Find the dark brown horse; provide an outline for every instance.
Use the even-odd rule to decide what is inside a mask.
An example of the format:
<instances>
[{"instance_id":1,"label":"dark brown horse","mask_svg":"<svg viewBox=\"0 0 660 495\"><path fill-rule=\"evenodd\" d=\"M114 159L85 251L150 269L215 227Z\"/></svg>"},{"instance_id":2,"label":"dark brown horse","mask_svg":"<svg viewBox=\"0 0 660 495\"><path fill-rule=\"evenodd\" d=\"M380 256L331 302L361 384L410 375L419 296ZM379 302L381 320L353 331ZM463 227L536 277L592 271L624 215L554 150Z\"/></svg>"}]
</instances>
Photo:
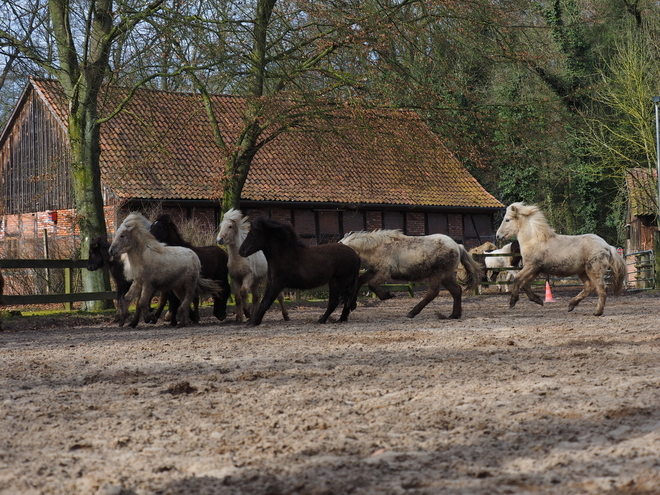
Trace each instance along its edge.
<instances>
[{"instance_id":1,"label":"dark brown horse","mask_svg":"<svg viewBox=\"0 0 660 495\"><path fill-rule=\"evenodd\" d=\"M226 311L227 301L231 293L228 277L228 255L223 249L216 245L196 247L183 239L177 227L168 214L160 214L151 226L149 231L159 241L171 246L180 246L188 248L197 254L201 263L201 277L217 281L222 289L221 294L213 296L214 303L213 314L220 322L226 318ZM157 312L158 317L161 312Z\"/></svg>"},{"instance_id":2,"label":"dark brown horse","mask_svg":"<svg viewBox=\"0 0 660 495\"><path fill-rule=\"evenodd\" d=\"M343 309L339 322L346 321L350 312L354 308L357 295L360 264L360 258L352 248L338 243L334 243L308 247L304 245L292 227L269 219L259 218L254 222L239 250L241 256L245 257L262 250L268 262L268 280L264 295L257 311L252 314L249 325L255 326L260 324L265 313L283 289L313 289L325 284L329 285L329 298L326 312L319 318L318 323L324 323L342 300Z\"/></svg>"},{"instance_id":3,"label":"dark brown horse","mask_svg":"<svg viewBox=\"0 0 660 495\"><path fill-rule=\"evenodd\" d=\"M118 311L121 304L132 283L132 275L130 272L130 267L127 260L121 258L111 258L108 252L111 243L105 238L100 236L93 239L90 243L86 268L91 272L106 266L115 282L117 290ZM117 320L119 315L117 311Z\"/></svg>"}]
</instances>

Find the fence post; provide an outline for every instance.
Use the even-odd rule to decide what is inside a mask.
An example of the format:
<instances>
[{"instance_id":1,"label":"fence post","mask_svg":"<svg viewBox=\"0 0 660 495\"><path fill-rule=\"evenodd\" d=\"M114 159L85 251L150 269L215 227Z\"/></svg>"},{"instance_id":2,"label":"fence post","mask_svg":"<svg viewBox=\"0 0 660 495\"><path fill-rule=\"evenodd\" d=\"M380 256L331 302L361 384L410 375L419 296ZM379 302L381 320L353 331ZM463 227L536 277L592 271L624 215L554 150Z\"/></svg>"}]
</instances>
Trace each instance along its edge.
<instances>
[{"instance_id":1,"label":"fence post","mask_svg":"<svg viewBox=\"0 0 660 495\"><path fill-rule=\"evenodd\" d=\"M64 268L65 294L71 294L72 284L72 268ZM72 302L65 302L65 310L70 312L72 309Z\"/></svg>"}]
</instances>

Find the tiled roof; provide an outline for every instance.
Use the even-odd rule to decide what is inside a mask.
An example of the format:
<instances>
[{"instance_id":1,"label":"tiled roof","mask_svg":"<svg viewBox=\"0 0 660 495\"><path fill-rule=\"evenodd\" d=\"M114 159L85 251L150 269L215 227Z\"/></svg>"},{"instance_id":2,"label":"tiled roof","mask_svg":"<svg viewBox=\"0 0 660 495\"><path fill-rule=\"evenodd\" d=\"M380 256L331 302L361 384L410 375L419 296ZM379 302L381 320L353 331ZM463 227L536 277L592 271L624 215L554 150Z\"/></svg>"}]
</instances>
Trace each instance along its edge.
<instances>
[{"instance_id":1,"label":"tiled roof","mask_svg":"<svg viewBox=\"0 0 660 495\"><path fill-rule=\"evenodd\" d=\"M358 205L379 204L493 208L504 206L477 182L414 112L402 110L337 109L331 118L317 119L282 134L264 146L256 155L242 193L242 199L260 201L325 202ZM223 155L214 142L209 122L199 97L193 94L150 90L139 90L118 116L101 125L101 154L102 181L121 199L211 199L220 197L220 175L223 165ZM213 100L226 142L232 145L239 130L247 100L240 97L217 95ZM59 84L51 81L33 80L35 87L50 104L62 121L66 123L65 106Z\"/></svg>"},{"instance_id":2,"label":"tiled roof","mask_svg":"<svg viewBox=\"0 0 660 495\"><path fill-rule=\"evenodd\" d=\"M628 173L626 180L629 193L630 209L631 214L635 216L655 216L657 213L657 200L658 196L657 181L657 171L641 168L628 169Z\"/></svg>"}]
</instances>

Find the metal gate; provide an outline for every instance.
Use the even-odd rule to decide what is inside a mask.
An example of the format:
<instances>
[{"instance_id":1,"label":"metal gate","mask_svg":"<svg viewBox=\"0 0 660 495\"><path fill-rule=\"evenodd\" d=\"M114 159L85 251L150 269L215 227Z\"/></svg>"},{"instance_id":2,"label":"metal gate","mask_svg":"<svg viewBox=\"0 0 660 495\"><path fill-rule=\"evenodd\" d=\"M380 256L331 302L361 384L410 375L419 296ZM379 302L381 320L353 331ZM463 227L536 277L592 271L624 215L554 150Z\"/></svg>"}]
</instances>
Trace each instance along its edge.
<instances>
[{"instance_id":1,"label":"metal gate","mask_svg":"<svg viewBox=\"0 0 660 495\"><path fill-rule=\"evenodd\" d=\"M625 285L627 290L631 291L638 290L647 290L655 288L655 259L653 250L649 250L625 254L625 260L627 269L627 273Z\"/></svg>"}]
</instances>

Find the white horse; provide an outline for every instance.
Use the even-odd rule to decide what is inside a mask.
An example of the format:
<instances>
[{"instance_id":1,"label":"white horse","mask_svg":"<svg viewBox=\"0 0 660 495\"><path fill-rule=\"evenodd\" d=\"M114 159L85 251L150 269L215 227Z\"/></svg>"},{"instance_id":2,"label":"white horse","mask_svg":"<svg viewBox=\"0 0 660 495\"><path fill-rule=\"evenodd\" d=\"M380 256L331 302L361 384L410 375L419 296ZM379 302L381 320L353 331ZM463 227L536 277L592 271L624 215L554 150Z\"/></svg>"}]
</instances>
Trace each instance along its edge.
<instances>
[{"instance_id":1,"label":"white horse","mask_svg":"<svg viewBox=\"0 0 660 495\"><path fill-rule=\"evenodd\" d=\"M568 276L577 275L584 284L584 288L569 304L568 311L572 311L577 305L595 289L599 298L595 316L602 315L607 295L607 287L605 279L608 268L612 270L612 292L617 295L621 293L626 273L626 264L615 248L606 243L602 238L594 234L574 235L559 235L549 226L543 213L537 206L520 203L510 204L496 235L500 241L516 236L520 244L523 267L516 276L511 295L510 307L514 307L519 298L519 292L521 287L531 300L543 306L543 300L531 290L530 283L541 273L558 276Z\"/></svg>"},{"instance_id":2,"label":"white horse","mask_svg":"<svg viewBox=\"0 0 660 495\"><path fill-rule=\"evenodd\" d=\"M446 235L438 234L423 236L408 236L397 230L379 230L371 232L354 232L347 235L339 242L353 248L360 256L362 267L367 270L360 276L359 285L368 284L369 288L382 300L393 296L389 292L380 290L378 285L391 281L428 281L429 285L428 291L424 298L408 313L408 317L413 318L430 302L436 298L442 285L448 290L453 298L453 308L449 318L460 318L462 311L461 301L462 291L456 280L456 270L461 263L466 271L466 290L473 289L480 283L483 271L479 264L469 255L465 248Z\"/></svg>"},{"instance_id":3,"label":"white horse","mask_svg":"<svg viewBox=\"0 0 660 495\"><path fill-rule=\"evenodd\" d=\"M249 319L259 304L259 286L267 281L268 269L268 264L263 252L259 251L245 258L239 255L238 251L251 227L248 217L244 216L240 211L232 208L224 214L217 237L217 242L227 246L229 275L233 286L236 300L236 322L243 322L243 316ZM281 308L282 316L285 321L289 320L288 312L284 304L284 295L280 292L277 299ZM248 294L252 294L252 308L249 307Z\"/></svg>"},{"instance_id":4,"label":"white horse","mask_svg":"<svg viewBox=\"0 0 660 495\"><path fill-rule=\"evenodd\" d=\"M137 326L140 314L144 314L144 322L154 322L150 302L156 291L164 292L172 289L181 302L176 316L180 327L187 324L190 305L196 294L219 293L221 289L218 284L210 280L200 278L200 262L198 256L188 248L165 245L157 241L149 231L150 223L141 213L131 213L125 219L118 229L108 252L113 257L126 254L131 267L133 282L123 301L119 301L120 311L119 325L123 326L128 314L128 307L131 301L138 297L136 312L130 324L131 328Z\"/></svg>"},{"instance_id":5,"label":"white horse","mask_svg":"<svg viewBox=\"0 0 660 495\"><path fill-rule=\"evenodd\" d=\"M508 269L514 267L516 262L514 256L485 256L484 259L487 272L486 280L500 282L509 282L504 284L497 284L498 291L502 293L502 285L506 293L510 292L510 285L519 271ZM515 241L500 248L489 251L485 251L484 254L508 254L520 252L519 244Z\"/></svg>"}]
</instances>

